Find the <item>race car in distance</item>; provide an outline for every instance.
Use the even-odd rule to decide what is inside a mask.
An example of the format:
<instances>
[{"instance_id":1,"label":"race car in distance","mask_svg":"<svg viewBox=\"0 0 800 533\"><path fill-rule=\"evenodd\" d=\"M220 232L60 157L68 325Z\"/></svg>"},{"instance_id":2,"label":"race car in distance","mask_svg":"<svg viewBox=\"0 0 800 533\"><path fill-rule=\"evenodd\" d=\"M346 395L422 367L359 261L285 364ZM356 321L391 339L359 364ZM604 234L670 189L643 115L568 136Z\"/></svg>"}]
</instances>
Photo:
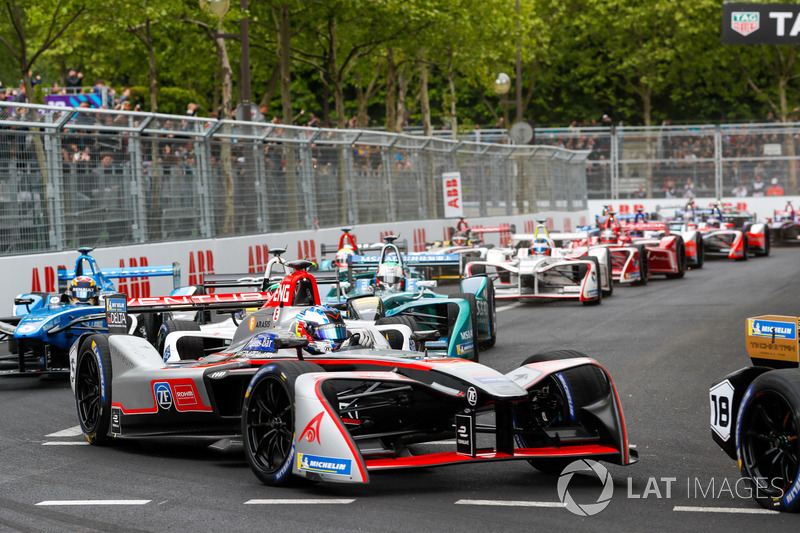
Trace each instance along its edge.
<instances>
[{"instance_id":1,"label":"race car in distance","mask_svg":"<svg viewBox=\"0 0 800 533\"><path fill-rule=\"evenodd\" d=\"M772 242L776 244L793 244L800 243L800 213L796 212L791 202L787 202L785 208L781 211L775 210L772 218L768 220L769 229Z\"/></svg>"},{"instance_id":2,"label":"race car in distance","mask_svg":"<svg viewBox=\"0 0 800 533\"><path fill-rule=\"evenodd\" d=\"M461 279L463 267L467 262L485 260L488 250L495 246L484 242L484 235L494 233L500 233L501 246L505 246L509 236L517 231L513 224L501 224L496 226L482 227L470 227L464 218L460 218L456 226L448 228L449 238L442 241L432 241L426 243L426 254L440 255L445 254L457 254L460 258L459 263L435 268L429 268L427 278L440 280L453 279Z\"/></svg>"},{"instance_id":3,"label":"race car in distance","mask_svg":"<svg viewBox=\"0 0 800 533\"><path fill-rule=\"evenodd\" d=\"M749 255L766 256L770 254L771 242L768 226L764 223L753 222L751 214L729 213L719 202L707 209L696 208L694 202L690 202L685 211L677 211L674 219L669 224L672 231L681 233L686 243L698 243L694 249L701 250L702 254L691 254L687 248L687 258L696 265L699 258L701 268L703 256L721 256L740 261L747 260Z\"/></svg>"},{"instance_id":4,"label":"race car in distance","mask_svg":"<svg viewBox=\"0 0 800 533\"><path fill-rule=\"evenodd\" d=\"M779 511L800 512L800 378L798 340L799 317L767 315L746 319L746 348L754 366L743 368L726 376L711 386L709 392L712 438L731 458L738 461L742 476L749 484L753 498L764 508Z\"/></svg>"},{"instance_id":5,"label":"race car in distance","mask_svg":"<svg viewBox=\"0 0 800 533\"><path fill-rule=\"evenodd\" d=\"M671 279L684 277L686 269L686 246L681 235L671 235L667 224L663 222L643 222L639 221L627 222L611 211L607 211L607 215L600 217L598 234L572 242L571 249L577 253L581 252L588 246L600 245L608 247L611 253L613 275L615 280L644 284L650 276L662 274Z\"/></svg>"},{"instance_id":6,"label":"race car in distance","mask_svg":"<svg viewBox=\"0 0 800 533\"><path fill-rule=\"evenodd\" d=\"M37 292L21 294L15 297L11 317L0 318L0 327L9 335L8 348L11 355L5 357L4 365L0 370L0 376L59 374L68 373L67 360L68 351L78 336L87 331L106 331L103 301L105 296L116 292L112 279L172 276L174 288L180 286L180 267L177 262L171 265L118 268L101 270L90 253L93 248L83 247L78 249L79 254L73 270L58 268L57 275L60 293ZM144 326L138 323L135 316L131 316L131 330Z\"/></svg>"},{"instance_id":7,"label":"race car in distance","mask_svg":"<svg viewBox=\"0 0 800 533\"><path fill-rule=\"evenodd\" d=\"M394 242L394 236L385 236L386 241L379 255L353 255L348 257L347 280L340 285L346 291L344 295L332 290L321 298L323 303L338 303L344 298L351 302L349 318L358 318L409 321L413 330L440 331L440 339L426 344L427 349L441 355L478 360L480 350L494 346L497 339L497 331L494 286L486 276L475 276L462 279L460 283L461 292L448 295L435 293L431 289L436 286L436 280L424 280L414 277L408 265L435 266L461 260L457 254L434 255L430 254L402 254Z\"/></svg>"},{"instance_id":8,"label":"race car in distance","mask_svg":"<svg viewBox=\"0 0 800 533\"><path fill-rule=\"evenodd\" d=\"M354 234L351 227L341 227L342 234L337 245L331 245L322 243L320 246L320 252L323 258L320 263L319 270L326 271L335 270L343 274L347 271L347 257L351 255L358 255L370 253L379 253L382 249L385 243L383 242L377 242L358 245ZM396 246L402 251L407 251L408 247L407 240L401 240L395 237L393 241ZM324 259L325 255L335 254L335 260Z\"/></svg>"},{"instance_id":9,"label":"race car in distance","mask_svg":"<svg viewBox=\"0 0 800 533\"><path fill-rule=\"evenodd\" d=\"M610 277L611 259L607 248L596 247L589 251L586 258L574 258L563 254L550 237L544 224L540 223L534 234L514 234L511 239L513 247L489 249L486 261L472 261L465 266L466 277L484 273L493 281L496 299L511 299L549 301L564 299L577 300L588 306L601 303L604 291L613 292L613 285Z\"/></svg>"},{"instance_id":10,"label":"race car in distance","mask_svg":"<svg viewBox=\"0 0 800 533\"><path fill-rule=\"evenodd\" d=\"M468 360L430 358L419 352L366 349L341 342L337 350L319 353L309 339L275 326L274 315L295 310L279 307L259 310L240 325L230 347L216 354L190 353L178 364L165 363L155 347L140 337L116 334L84 334L70 352L72 383L80 426L90 443L98 446L122 437L192 436L242 439L246 459L254 475L266 485L283 485L298 477L314 481L367 484L370 472L508 460L526 460L538 470L557 474L569 463L582 457L626 466L637 462L637 452L629 446L620 400L610 375L595 361L578 352L564 350L534 355L523 360L521 366L505 374ZM315 340L346 338L332 310L327 323L308 326L307 315L300 311L296 323ZM128 302L122 298L109 302L118 321ZM453 439L449 445L437 444L434 454L424 443Z\"/></svg>"}]
</instances>

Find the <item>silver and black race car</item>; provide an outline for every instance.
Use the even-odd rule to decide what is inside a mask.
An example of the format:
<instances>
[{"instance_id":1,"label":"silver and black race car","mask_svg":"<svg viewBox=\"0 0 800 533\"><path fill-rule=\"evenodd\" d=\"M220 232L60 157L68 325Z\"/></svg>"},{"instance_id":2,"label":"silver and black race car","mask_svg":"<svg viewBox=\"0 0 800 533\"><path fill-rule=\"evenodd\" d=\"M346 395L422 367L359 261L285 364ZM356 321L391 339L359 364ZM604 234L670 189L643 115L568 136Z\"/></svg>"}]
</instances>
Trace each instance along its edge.
<instances>
[{"instance_id":1,"label":"silver and black race car","mask_svg":"<svg viewBox=\"0 0 800 533\"><path fill-rule=\"evenodd\" d=\"M800 377L798 341L799 317L765 315L747 319L746 346L754 366L743 368L726 376L711 386L709 392L712 438L731 458L737 460L743 477L749 484L753 498L766 509L794 512L800 511Z\"/></svg>"},{"instance_id":2,"label":"silver and black race car","mask_svg":"<svg viewBox=\"0 0 800 533\"><path fill-rule=\"evenodd\" d=\"M313 356L302 351L308 341L274 326L282 314L297 311L286 307L264 308L244 319L229 348L210 354L190 344L181 348L180 363L165 363L160 353L143 338L114 333L124 321L126 299L116 298L108 301L110 334L90 334L80 339L71 352L72 381L80 424L89 442L98 446L117 438L175 435L241 438L250 468L263 483L278 486L297 476L320 481L364 483L374 471L490 461L526 460L539 470L556 473L577 458L592 458L626 466L637 461L636 451L629 446L620 400L611 377L596 361L574 351L558 351L527 357L519 368L504 374L469 360L427 358L425 353L367 349L355 346ZM216 305L207 298L182 297L182 308ZM421 443L451 439L450 446L437 446L434 454Z\"/></svg>"}]
</instances>

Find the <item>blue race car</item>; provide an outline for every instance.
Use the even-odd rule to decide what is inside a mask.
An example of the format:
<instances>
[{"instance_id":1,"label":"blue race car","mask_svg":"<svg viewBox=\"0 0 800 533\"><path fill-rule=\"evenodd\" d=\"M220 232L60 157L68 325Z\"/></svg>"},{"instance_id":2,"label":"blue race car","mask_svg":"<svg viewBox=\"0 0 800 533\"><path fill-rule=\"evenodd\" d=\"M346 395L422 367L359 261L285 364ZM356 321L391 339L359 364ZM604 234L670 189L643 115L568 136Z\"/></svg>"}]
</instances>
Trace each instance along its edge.
<instances>
[{"instance_id":1,"label":"blue race car","mask_svg":"<svg viewBox=\"0 0 800 533\"><path fill-rule=\"evenodd\" d=\"M74 270L58 269L59 293L33 292L19 295L14 299L13 316L0 319L0 329L8 338L8 349L11 355L0 358L0 377L68 373L68 352L81 333L107 331L104 302L105 296L117 292L111 280L123 278L142 278L158 276L173 276L175 289L180 285L180 267L177 262L170 265L107 269L101 270L90 253L92 248L85 247L77 249L80 254L76 261ZM137 323L136 316L132 316L131 331L140 329L144 335L151 336L145 325Z\"/></svg>"}]
</instances>

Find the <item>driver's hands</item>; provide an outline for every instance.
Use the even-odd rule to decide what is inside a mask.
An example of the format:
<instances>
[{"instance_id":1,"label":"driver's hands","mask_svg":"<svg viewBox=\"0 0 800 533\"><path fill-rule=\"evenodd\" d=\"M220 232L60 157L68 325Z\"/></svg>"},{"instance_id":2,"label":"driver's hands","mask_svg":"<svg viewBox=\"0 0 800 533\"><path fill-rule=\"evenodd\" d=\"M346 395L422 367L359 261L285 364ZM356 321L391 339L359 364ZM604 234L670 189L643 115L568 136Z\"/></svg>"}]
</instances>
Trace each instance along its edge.
<instances>
[{"instance_id":1,"label":"driver's hands","mask_svg":"<svg viewBox=\"0 0 800 533\"><path fill-rule=\"evenodd\" d=\"M357 346L365 348L372 348L374 345L374 340L368 334L364 333L353 333L344 345L349 346Z\"/></svg>"}]
</instances>

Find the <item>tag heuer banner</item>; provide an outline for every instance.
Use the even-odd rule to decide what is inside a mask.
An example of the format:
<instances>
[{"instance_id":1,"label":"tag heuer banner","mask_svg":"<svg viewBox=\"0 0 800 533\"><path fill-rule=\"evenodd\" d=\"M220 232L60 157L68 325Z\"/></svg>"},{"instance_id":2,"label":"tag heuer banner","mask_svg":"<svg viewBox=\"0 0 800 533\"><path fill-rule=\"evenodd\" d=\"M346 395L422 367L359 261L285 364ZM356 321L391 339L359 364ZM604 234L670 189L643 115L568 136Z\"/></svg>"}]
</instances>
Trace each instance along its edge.
<instances>
[{"instance_id":1,"label":"tag heuer banner","mask_svg":"<svg viewBox=\"0 0 800 533\"><path fill-rule=\"evenodd\" d=\"M722 44L800 44L800 4L764 4L742 3L724 3L723 7L722 24Z\"/></svg>"}]
</instances>

